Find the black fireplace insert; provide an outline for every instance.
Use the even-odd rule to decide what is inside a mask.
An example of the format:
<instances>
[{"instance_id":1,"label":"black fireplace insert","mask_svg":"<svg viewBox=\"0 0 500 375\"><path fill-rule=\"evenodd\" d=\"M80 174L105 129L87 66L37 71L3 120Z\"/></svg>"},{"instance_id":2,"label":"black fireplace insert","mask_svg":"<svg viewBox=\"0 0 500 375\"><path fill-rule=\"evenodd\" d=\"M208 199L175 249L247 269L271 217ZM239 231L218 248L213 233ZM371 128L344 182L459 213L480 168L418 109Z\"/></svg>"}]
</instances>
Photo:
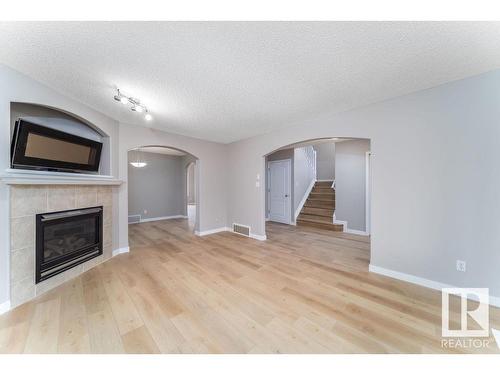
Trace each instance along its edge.
<instances>
[{"instance_id":1,"label":"black fireplace insert","mask_svg":"<svg viewBox=\"0 0 500 375\"><path fill-rule=\"evenodd\" d=\"M36 215L36 283L43 281L102 254L103 250L103 221L103 206L40 214Z\"/></svg>"}]
</instances>

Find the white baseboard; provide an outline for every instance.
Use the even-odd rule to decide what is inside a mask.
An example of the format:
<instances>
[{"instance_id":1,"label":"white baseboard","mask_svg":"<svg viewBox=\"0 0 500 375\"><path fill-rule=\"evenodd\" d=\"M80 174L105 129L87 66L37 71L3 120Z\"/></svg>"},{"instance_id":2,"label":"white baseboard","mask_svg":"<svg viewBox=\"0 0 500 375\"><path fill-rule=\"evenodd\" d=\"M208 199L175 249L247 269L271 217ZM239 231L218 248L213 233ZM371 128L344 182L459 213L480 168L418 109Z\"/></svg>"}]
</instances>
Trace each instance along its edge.
<instances>
[{"instance_id":1,"label":"white baseboard","mask_svg":"<svg viewBox=\"0 0 500 375\"><path fill-rule=\"evenodd\" d=\"M359 235L366 236L370 235L367 232L363 231L357 230L346 228L344 231L347 233Z\"/></svg>"},{"instance_id":2,"label":"white baseboard","mask_svg":"<svg viewBox=\"0 0 500 375\"><path fill-rule=\"evenodd\" d=\"M370 264L369 267L369 271L378 274L390 277L396 279L408 282L414 284L426 287L432 289L440 291L444 288L455 288L455 286L431 280L408 274L388 269ZM493 306L500 307L500 297L489 295L489 304Z\"/></svg>"},{"instance_id":3,"label":"white baseboard","mask_svg":"<svg viewBox=\"0 0 500 375\"><path fill-rule=\"evenodd\" d=\"M219 227L221 228L210 229L212 230L200 231L195 231L195 234L198 236L203 236L217 233L226 231L230 231L230 228L226 227Z\"/></svg>"},{"instance_id":4,"label":"white baseboard","mask_svg":"<svg viewBox=\"0 0 500 375\"><path fill-rule=\"evenodd\" d=\"M352 234L367 236L370 234L368 232L352 229L348 228L348 222L343 220L337 220L334 215L333 223L343 225L343 232L347 233Z\"/></svg>"},{"instance_id":5,"label":"white baseboard","mask_svg":"<svg viewBox=\"0 0 500 375\"><path fill-rule=\"evenodd\" d=\"M267 240L267 236L265 235L259 235L251 233L250 232L250 237L257 240L261 241L265 241Z\"/></svg>"},{"instance_id":6,"label":"white baseboard","mask_svg":"<svg viewBox=\"0 0 500 375\"><path fill-rule=\"evenodd\" d=\"M198 236L203 236L218 233L227 231L233 233L238 234L240 234L233 231L232 228L228 227L222 227L214 229L205 231L201 231L201 232L197 231L194 233ZM251 233L250 233L249 237L260 241L264 241L267 239L266 235L259 235Z\"/></svg>"},{"instance_id":7,"label":"white baseboard","mask_svg":"<svg viewBox=\"0 0 500 375\"><path fill-rule=\"evenodd\" d=\"M163 220L178 219L182 218L183 219L187 219L188 217L184 215L171 215L173 216L168 216L149 218L142 218L141 216L141 223L146 222L158 221Z\"/></svg>"},{"instance_id":8,"label":"white baseboard","mask_svg":"<svg viewBox=\"0 0 500 375\"><path fill-rule=\"evenodd\" d=\"M7 312L11 309L11 305L10 300L9 300L0 304L0 315L1 315Z\"/></svg>"},{"instance_id":9,"label":"white baseboard","mask_svg":"<svg viewBox=\"0 0 500 375\"><path fill-rule=\"evenodd\" d=\"M124 248L119 248L112 251L112 255L113 257L119 255L119 254L128 253L130 251L129 248L130 247L122 247Z\"/></svg>"},{"instance_id":10,"label":"white baseboard","mask_svg":"<svg viewBox=\"0 0 500 375\"><path fill-rule=\"evenodd\" d=\"M317 180L313 179L310 184L306 190L304 195L301 200L295 212L294 217L294 224L292 225L295 225L295 222L303 207L305 203Z\"/></svg>"}]
</instances>

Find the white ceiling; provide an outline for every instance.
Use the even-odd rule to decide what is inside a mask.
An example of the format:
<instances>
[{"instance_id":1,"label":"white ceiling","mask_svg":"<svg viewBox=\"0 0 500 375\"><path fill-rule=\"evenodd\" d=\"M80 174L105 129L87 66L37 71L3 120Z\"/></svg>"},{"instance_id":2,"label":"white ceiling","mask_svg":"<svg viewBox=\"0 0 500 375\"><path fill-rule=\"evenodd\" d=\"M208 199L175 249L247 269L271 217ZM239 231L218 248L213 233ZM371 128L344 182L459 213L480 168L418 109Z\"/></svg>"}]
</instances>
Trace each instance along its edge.
<instances>
[{"instance_id":1,"label":"white ceiling","mask_svg":"<svg viewBox=\"0 0 500 375\"><path fill-rule=\"evenodd\" d=\"M0 61L123 122L153 127L180 134L226 143L268 132L323 111L343 111L483 72L500 68L500 23L460 22L134 22L88 22L72 23L38 22L34 23L0 23ZM125 93L139 98L148 106L155 119L150 123L113 100L115 86L121 88Z\"/></svg>"}]
</instances>

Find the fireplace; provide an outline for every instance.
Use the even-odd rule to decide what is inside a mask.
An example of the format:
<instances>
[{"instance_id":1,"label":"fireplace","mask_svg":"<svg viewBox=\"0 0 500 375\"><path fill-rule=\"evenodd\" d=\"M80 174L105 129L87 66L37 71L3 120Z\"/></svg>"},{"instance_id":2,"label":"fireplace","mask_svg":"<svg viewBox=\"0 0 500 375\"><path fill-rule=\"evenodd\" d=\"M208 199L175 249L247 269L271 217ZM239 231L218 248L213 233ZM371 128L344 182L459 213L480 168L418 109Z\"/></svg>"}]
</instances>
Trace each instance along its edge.
<instances>
[{"instance_id":1,"label":"fireplace","mask_svg":"<svg viewBox=\"0 0 500 375\"><path fill-rule=\"evenodd\" d=\"M89 208L46 213L36 215L36 283L43 281L102 254L103 250L103 206Z\"/></svg>"}]
</instances>

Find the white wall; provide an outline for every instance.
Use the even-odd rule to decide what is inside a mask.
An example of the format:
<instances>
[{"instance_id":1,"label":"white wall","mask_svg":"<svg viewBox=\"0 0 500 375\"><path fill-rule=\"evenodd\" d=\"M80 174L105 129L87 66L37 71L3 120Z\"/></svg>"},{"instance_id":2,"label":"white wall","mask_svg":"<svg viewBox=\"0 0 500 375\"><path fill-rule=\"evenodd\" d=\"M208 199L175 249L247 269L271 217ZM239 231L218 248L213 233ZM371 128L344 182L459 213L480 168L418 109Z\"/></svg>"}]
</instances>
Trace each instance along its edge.
<instances>
[{"instance_id":1,"label":"white wall","mask_svg":"<svg viewBox=\"0 0 500 375\"><path fill-rule=\"evenodd\" d=\"M350 140L337 143L335 149L335 168L336 174L335 181L335 215L337 220L346 221L348 229L366 232L366 153L370 148L370 143L366 140Z\"/></svg>"},{"instance_id":2,"label":"white wall","mask_svg":"<svg viewBox=\"0 0 500 375\"><path fill-rule=\"evenodd\" d=\"M229 144L229 221L250 225L256 234L265 235L264 208L265 188L255 186L256 176L264 171L264 155L285 145L314 138L338 137L371 139L372 171L371 264L455 286L489 287L493 295L500 296L500 182L500 169L498 165L500 142L500 70L491 72L343 113L326 113L268 134ZM456 272L456 259L467 260L467 272Z\"/></svg>"},{"instance_id":3,"label":"white wall","mask_svg":"<svg viewBox=\"0 0 500 375\"><path fill-rule=\"evenodd\" d=\"M317 158L317 180L335 180L335 142L323 142L313 146L316 152Z\"/></svg>"}]
</instances>

